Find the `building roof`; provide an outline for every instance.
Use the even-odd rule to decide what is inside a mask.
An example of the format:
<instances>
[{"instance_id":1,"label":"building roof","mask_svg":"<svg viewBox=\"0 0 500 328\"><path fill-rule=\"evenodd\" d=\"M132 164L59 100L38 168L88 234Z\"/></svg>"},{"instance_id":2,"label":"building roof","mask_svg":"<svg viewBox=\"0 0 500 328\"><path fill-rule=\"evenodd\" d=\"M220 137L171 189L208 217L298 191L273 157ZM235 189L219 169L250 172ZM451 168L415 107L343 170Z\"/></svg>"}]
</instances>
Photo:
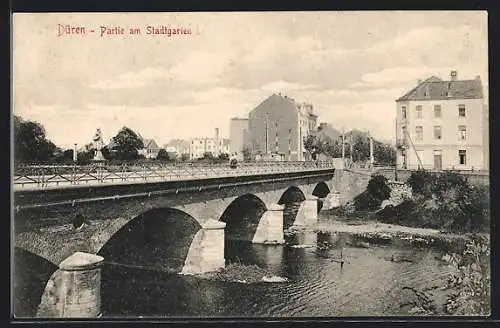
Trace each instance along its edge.
<instances>
[{"instance_id":1,"label":"building roof","mask_svg":"<svg viewBox=\"0 0 500 328\"><path fill-rule=\"evenodd\" d=\"M332 139L330 140L335 140L341 137L341 132L340 132L334 128L331 124L327 123L320 123L315 134L321 137L326 137Z\"/></svg>"},{"instance_id":2,"label":"building roof","mask_svg":"<svg viewBox=\"0 0 500 328\"><path fill-rule=\"evenodd\" d=\"M278 108L289 109L293 108L293 110L298 111L300 110L300 107L306 105L311 106L311 110L308 115L315 118L318 117L312 111L312 105L308 104L300 103L296 102L294 98L289 97L285 95L273 93L273 94L260 103L257 107L255 107L252 111L264 106L270 105L274 108Z\"/></svg>"},{"instance_id":3,"label":"building roof","mask_svg":"<svg viewBox=\"0 0 500 328\"><path fill-rule=\"evenodd\" d=\"M189 147L190 141L182 139L171 139L165 146L165 147L169 146L174 147Z\"/></svg>"},{"instance_id":4,"label":"building roof","mask_svg":"<svg viewBox=\"0 0 500 328\"><path fill-rule=\"evenodd\" d=\"M431 77L421 82L414 88L398 99L396 101L421 100L437 100L460 99L479 99L483 98L483 90L481 81L479 77L474 80L464 80L444 81L432 75Z\"/></svg>"},{"instance_id":5,"label":"building roof","mask_svg":"<svg viewBox=\"0 0 500 328\"><path fill-rule=\"evenodd\" d=\"M160 148L157 143L156 143L154 139L143 139L144 149L158 149Z\"/></svg>"}]
</instances>

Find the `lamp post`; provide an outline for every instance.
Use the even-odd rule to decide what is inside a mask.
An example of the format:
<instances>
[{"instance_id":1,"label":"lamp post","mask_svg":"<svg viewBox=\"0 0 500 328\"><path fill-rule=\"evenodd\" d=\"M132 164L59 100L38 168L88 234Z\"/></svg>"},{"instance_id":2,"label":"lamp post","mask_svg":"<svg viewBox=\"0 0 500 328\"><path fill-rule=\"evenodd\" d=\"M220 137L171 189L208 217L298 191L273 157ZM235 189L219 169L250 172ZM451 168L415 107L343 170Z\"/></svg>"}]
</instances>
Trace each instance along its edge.
<instances>
[{"instance_id":1,"label":"lamp post","mask_svg":"<svg viewBox=\"0 0 500 328\"><path fill-rule=\"evenodd\" d=\"M73 158L73 160L76 164L77 160L77 143L74 143Z\"/></svg>"}]
</instances>

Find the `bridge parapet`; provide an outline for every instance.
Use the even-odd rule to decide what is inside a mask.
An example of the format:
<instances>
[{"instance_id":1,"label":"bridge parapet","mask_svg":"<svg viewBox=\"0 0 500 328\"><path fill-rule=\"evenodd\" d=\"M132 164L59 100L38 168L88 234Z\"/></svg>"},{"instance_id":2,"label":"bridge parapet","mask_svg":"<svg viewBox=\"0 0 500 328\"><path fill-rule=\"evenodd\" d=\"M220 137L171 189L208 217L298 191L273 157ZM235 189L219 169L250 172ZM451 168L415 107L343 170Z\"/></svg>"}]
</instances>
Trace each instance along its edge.
<instances>
[{"instance_id":1,"label":"bridge parapet","mask_svg":"<svg viewBox=\"0 0 500 328\"><path fill-rule=\"evenodd\" d=\"M303 161L301 162L256 162L240 163L236 168L232 168L227 164L195 164L191 163L175 164L153 163L147 164L127 164L117 165L102 163L82 166L74 165L34 165L20 166L15 168L13 182L15 191L20 190L56 189L78 185L88 186L92 185L110 185L140 183L148 183L172 181L180 181L216 178L266 175L280 173L310 172L315 171L336 169L335 162Z\"/></svg>"}]
</instances>

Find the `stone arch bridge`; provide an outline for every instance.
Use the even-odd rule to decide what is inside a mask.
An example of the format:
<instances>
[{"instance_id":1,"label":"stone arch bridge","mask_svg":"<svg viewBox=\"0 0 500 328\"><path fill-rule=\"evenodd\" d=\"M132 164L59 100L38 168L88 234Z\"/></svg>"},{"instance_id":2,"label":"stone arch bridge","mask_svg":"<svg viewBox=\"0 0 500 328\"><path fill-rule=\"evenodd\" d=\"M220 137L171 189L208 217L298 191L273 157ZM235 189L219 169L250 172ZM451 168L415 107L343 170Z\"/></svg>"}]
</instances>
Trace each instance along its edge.
<instances>
[{"instance_id":1,"label":"stone arch bridge","mask_svg":"<svg viewBox=\"0 0 500 328\"><path fill-rule=\"evenodd\" d=\"M16 249L36 255L61 268L67 258L76 252L99 255L108 261L127 261L123 258L134 259L134 249L148 249L139 255L144 263L163 268L172 272L199 273L215 270L225 265L224 252L225 240L229 237L243 238L256 243L280 244L284 242L284 227L292 225L303 226L313 225L317 221L318 199L329 208L333 195L340 194L340 204L365 189L368 178L354 179L342 171L336 171L332 165L303 164L288 167L282 168L259 166L252 171L222 170L211 176L185 179L152 179L129 183L102 183L71 184L63 187L46 185L27 188L14 184L14 225L15 231L14 242ZM299 202L300 206L293 222L285 222L283 212L287 204ZM162 257L155 256L162 247Z\"/></svg>"}]
</instances>

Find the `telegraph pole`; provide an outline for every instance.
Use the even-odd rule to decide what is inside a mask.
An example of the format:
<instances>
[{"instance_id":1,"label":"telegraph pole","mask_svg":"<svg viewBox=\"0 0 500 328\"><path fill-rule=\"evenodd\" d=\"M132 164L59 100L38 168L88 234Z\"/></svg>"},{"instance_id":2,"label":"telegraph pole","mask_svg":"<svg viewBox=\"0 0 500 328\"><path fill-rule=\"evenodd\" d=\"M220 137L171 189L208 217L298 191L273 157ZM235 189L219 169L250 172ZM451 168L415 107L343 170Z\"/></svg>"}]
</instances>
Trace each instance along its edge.
<instances>
[{"instance_id":1,"label":"telegraph pole","mask_svg":"<svg viewBox=\"0 0 500 328\"><path fill-rule=\"evenodd\" d=\"M267 113L266 116L266 122L265 126L266 130L265 132L266 146L266 156L270 155L268 153L269 150L268 149L269 146L268 145L268 130L269 118Z\"/></svg>"},{"instance_id":2,"label":"telegraph pole","mask_svg":"<svg viewBox=\"0 0 500 328\"><path fill-rule=\"evenodd\" d=\"M395 156L395 169L394 171L395 181L398 181L397 169L398 163L398 130L397 117L395 123L396 131L396 138L395 149L396 147Z\"/></svg>"},{"instance_id":3,"label":"telegraph pole","mask_svg":"<svg viewBox=\"0 0 500 328\"><path fill-rule=\"evenodd\" d=\"M369 132L370 151L370 167L373 168L374 162L374 149L373 138Z\"/></svg>"},{"instance_id":4,"label":"telegraph pole","mask_svg":"<svg viewBox=\"0 0 500 328\"><path fill-rule=\"evenodd\" d=\"M352 164L353 158L353 134L351 130L351 134L349 140L350 138L350 160Z\"/></svg>"},{"instance_id":5,"label":"telegraph pole","mask_svg":"<svg viewBox=\"0 0 500 328\"><path fill-rule=\"evenodd\" d=\"M345 165L345 130L343 126L342 129L342 164Z\"/></svg>"}]
</instances>

